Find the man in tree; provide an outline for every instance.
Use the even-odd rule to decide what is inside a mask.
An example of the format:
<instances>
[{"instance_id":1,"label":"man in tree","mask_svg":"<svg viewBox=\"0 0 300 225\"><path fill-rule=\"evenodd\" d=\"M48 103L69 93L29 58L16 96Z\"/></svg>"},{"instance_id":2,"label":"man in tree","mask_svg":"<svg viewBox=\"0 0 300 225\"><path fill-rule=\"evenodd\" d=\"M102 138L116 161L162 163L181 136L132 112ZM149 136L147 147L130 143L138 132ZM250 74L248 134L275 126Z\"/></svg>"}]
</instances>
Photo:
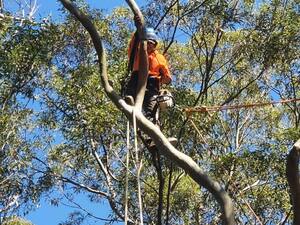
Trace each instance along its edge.
<instances>
[{"instance_id":1,"label":"man in tree","mask_svg":"<svg viewBox=\"0 0 300 225\"><path fill-rule=\"evenodd\" d=\"M171 75L169 70L167 61L163 55L159 53L156 48L158 43L158 37L155 32L153 28L146 28L147 49L149 66L148 77L145 95L143 104L143 108L145 115L148 119L152 120L153 124L157 122L155 118L157 107L157 103L156 98L159 94L159 91L162 84L169 84L171 81ZM129 61L129 69L131 72L131 76L125 91L126 99L130 98L131 95L134 99L136 98L138 81L139 73L139 60L138 53L140 42L137 32L136 31L130 42L128 51ZM135 16L135 23L139 25L140 21L139 18Z\"/></svg>"}]
</instances>

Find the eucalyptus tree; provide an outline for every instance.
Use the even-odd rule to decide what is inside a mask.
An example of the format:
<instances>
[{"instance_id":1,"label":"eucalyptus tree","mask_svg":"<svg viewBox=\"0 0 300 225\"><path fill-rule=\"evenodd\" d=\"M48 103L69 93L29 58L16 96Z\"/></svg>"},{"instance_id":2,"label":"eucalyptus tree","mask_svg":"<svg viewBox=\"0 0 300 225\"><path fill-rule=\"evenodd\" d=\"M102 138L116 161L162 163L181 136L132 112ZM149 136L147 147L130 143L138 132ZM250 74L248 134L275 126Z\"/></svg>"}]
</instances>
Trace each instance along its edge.
<instances>
[{"instance_id":1,"label":"eucalyptus tree","mask_svg":"<svg viewBox=\"0 0 300 225\"><path fill-rule=\"evenodd\" d=\"M253 100L256 98L260 99L264 96L267 101L269 96L262 92L259 85L262 79L263 75L267 74L273 67L272 61L280 54L280 51L273 51L266 43L271 35L267 36L268 30L262 33L256 26L256 22L259 22L259 16L264 12L252 12L250 6L245 3L244 8L237 8L237 4L229 5L216 3L212 10L202 16L203 23L195 24L196 31L199 31L200 40L196 39L198 33L193 33L194 43L192 43L196 57L198 56L199 67L202 77L200 87L200 93L196 99L195 104L199 101L200 97L205 97L201 102L207 102L211 101L216 103L223 100L220 104L228 103L234 101L237 103L247 99L250 95ZM221 160L221 164L226 162L225 158L233 154L233 156L244 160L242 156L253 158L253 164L249 163L246 168L258 164L264 155L260 156L257 161L255 154L259 153L259 143L252 142L251 138L255 137L255 132L252 132L247 138L246 131L254 128L261 131L266 131L266 135L273 135L271 123L264 126L255 125L255 117L259 116L266 119L266 115L259 115L259 112L253 114L244 112L226 114L216 119L221 121L219 125L217 122L209 124L208 130L212 129L212 133L210 138L211 144L208 142L205 143L208 148L219 148L213 136L220 137L225 136L222 142L226 139L228 143L220 143L220 151L215 150L211 151L214 161L217 157ZM237 220L241 222L255 220L262 222L262 220L253 209L249 203L245 201L248 208L248 213L244 212L244 208L240 206L241 214ZM237 19L238 13L244 13L245 17L240 19L248 18L250 23L245 25L239 32L224 31L239 22ZM242 190L246 190L253 187L262 186L265 188L276 184L276 179L269 182L254 179L253 183L246 183ZM226 188L230 191L236 188L236 184L229 184L237 165L230 165L229 172L229 180L223 182ZM220 169L223 165L215 165L207 163L207 168L212 168L212 172ZM269 209L262 209L261 215L268 215ZM231 133L227 133L233 125L238 129ZM208 15L217 15L214 21L208 19ZM257 21L249 19L249 17L258 14ZM262 171L268 176L268 170L273 168L266 168ZM204 52L203 60L201 62L201 55L196 52ZM171 8L176 5L174 2L168 2ZM235 50L237 49L240 51L228 51L228 46ZM283 213L279 212L281 216L280 219L283 218L285 209L283 209ZM265 216L264 222L270 220L269 216ZM274 121L276 127L281 118ZM186 139L186 146L190 147L190 143ZM247 26L254 24L252 30ZM254 37L261 40L253 42ZM260 50L254 47L265 47ZM228 57L228 61L220 62ZM84 20L77 14L78 19ZM245 141L244 147L240 144ZM251 171L247 176L253 175ZM207 6L203 3L200 7ZM205 30L210 25L211 29ZM221 16L218 12L224 12ZM251 74L252 69L256 72ZM195 41L198 45L195 48ZM242 75L249 75L247 78ZM212 88L213 84L217 88ZM224 162L221 157L225 157ZM235 48L230 45L236 45ZM204 50L200 50L202 46ZM243 136L239 136L241 132ZM231 143L231 139L235 142ZM225 34L228 39L225 39ZM237 204L242 204L237 201Z\"/></svg>"},{"instance_id":2,"label":"eucalyptus tree","mask_svg":"<svg viewBox=\"0 0 300 225\"><path fill-rule=\"evenodd\" d=\"M254 221L260 223L277 222L289 219L288 193L285 181L284 166L285 153L295 139L287 143L276 137L283 129L280 125L285 121L283 108L265 108L252 111L245 109L230 112L207 114L195 114L188 117L179 110L189 106L236 104L257 101L270 101L274 96L274 89L267 80L272 80L278 73L277 68L285 64L278 60L282 53L283 47L273 48L278 37L276 33L285 22L279 20L277 24L273 18L279 18L280 13L287 13L282 2L263 3L256 8L254 2L206 2L154 1L145 8L147 21L158 29L165 39L161 46L169 53L172 68L174 72L174 92L178 104L170 114L163 115L163 131L172 135L177 134L180 140L180 150L191 157L220 182L233 198L236 210L236 220L239 224ZM54 72L52 88L56 94L52 96L46 96L47 103L57 126L62 128L62 132L67 142L51 150L50 159L54 167L48 171L50 177L74 185L79 190L85 190L94 194L92 200L107 198L117 218L125 219L123 200L125 149L124 121L97 85L99 81L97 67L92 59L94 53L84 29L75 23L74 29L82 29L79 36L69 36L73 39L80 38L72 55L66 54L65 57L72 62L65 71L60 68ZM193 189L192 195L189 188L193 183L180 168L173 171L174 166L171 159L162 155L158 163L152 154L146 151L143 156L145 173L142 177L145 191L143 193L145 222L151 224L164 222L173 224L190 223L211 223L218 222L217 204L211 201L211 195L204 189ZM128 10L120 9L114 12L121 13L121 18L114 18L116 25L112 31L104 24L105 18L98 22L96 17L92 16L108 51L109 72L116 78L125 72L126 52L121 50L126 48L126 38L132 30L126 30L123 16L129 16ZM297 40L295 29L296 19L287 29L291 30L290 35L281 43L285 47L290 40ZM132 204L137 201L135 177L129 180ZM109 95L120 108L125 107L121 101L116 102L115 95L111 93L109 84L104 82L104 86ZM138 207L130 207L130 216L133 221L138 221ZM297 47L283 50L297 59ZM185 36L184 43L174 42L174 37L180 33ZM157 212L158 205L164 205L163 212ZM189 198L195 199L195 204L189 204ZM114 87L119 87L118 81L113 81ZM72 57L83 57L78 61ZM178 206L178 198L182 204L182 207ZM99 116L90 116L96 114L99 109ZM122 46L114 53L117 46ZM280 144L283 149L276 149ZM95 174L90 171L100 171ZM67 157L56 157L63 155Z\"/></svg>"},{"instance_id":3,"label":"eucalyptus tree","mask_svg":"<svg viewBox=\"0 0 300 225\"><path fill-rule=\"evenodd\" d=\"M147 24L156 28L161 38L159 46L169 60L174 79L171 88L176 100L176 106L161 115L161 131L157 130L137 112L136 117L140 130L152 138L158 146L159 152L150 152L141 142L138 148L140 161L136 161L131 147L130 164L126 166L126 122L132 118L133 108L127 105L117 95L123 84L120 80L127 76L127 45L134 28L132 21L132 12L127 8L119 7L106 16L103 11L91 9L82 1L77 2L80 11L89 14L88 19L67 1L62 1L75 16L66 15L65 20L56 25L42 24L10 27L8 22L1 31L3 46L13 46L7 54L1 54L1 74L5 88L0 90L3 101L3 136L1 144L7 153L19 148L17 156L24 167L14 173L6 169L3 174L26 174L31 186L18 182L33 192L24 192L24 202L37 201L42 193L46 194L55 206L67 199L78 210L71 214L66 224L82 223L87 219L101 220L110 223L126 220L130 223L139 223L141 208L137 207L139 197L143 200L142 218L145 224L216 224L223 220L219 209L221 200L215 201L214 197L218 196L203 180L199 180L189 165L199 166L225 190L234 202L235 222L239 224L254 223L263 224L291 222L291 208L285 173L286 154L299 136L299 104L295 102L284 105L269 106L258 108L242 108L230 111L205 111L206 106L219 106L263 103L283 98L299 98L298 64L299 60L299 12L295 1L274 1L263 2L247 1L167 1L155 0L147 2L142 11ZM101 218L76 202L78 194L85 194L92 203L107 201L113 211L108 218ZM18 165L9 154L3 154L2 164L7 168ZM168 143L163 134L176 137L180 140L176 151ZM143 165L138 183L135 171L142 160ZM199 112L187 114L186 108L198 107ZM5 196L7 206L16 194ZM29 107L21 97L34 103L35 107ZM101 46L105 47L107 54L106 62L103 58L104 54ZM126 174L129 170L128 185L126 185ZM142 188L140 197L138 191L139 182ZM106 64L110 79L106 77ZM178 161L181 156L188 161ZM7 187L19 194L18 190ZM25 134L30 131L30 139ZM227 217L227 223L233 222ZM36 133L40 138L33 138ZM126 199L128 210L126 215ZM100 36L95 33L94 27Z\"/></svg>"},{"instance_id":4,"label":"eucalyptus tree","mask_svg":"<svg viewBox=\"0 0 300 225\"><path fill-rule=\"evenodd\" d=\"M1 148L0 157L0 163L1 167L0 176L0 215L0 219L1 223L9 216L18 214L18 212L27 212L37 204L41 190L41 188L38 184L38 179L31 167L33 158L40 146L44 144L44 140L35 133L36 126L32 107L32 103L35 98L39 81L46 67L50 64L51 40L48 36L49 32L52 28L49 24L34 22L27 18L14 17L12 14L2 11L0 23L1 28L0 35L0 41L1 45L0 52L0 121L1 125L0 144Z\"/></svg>"}]
</instances>

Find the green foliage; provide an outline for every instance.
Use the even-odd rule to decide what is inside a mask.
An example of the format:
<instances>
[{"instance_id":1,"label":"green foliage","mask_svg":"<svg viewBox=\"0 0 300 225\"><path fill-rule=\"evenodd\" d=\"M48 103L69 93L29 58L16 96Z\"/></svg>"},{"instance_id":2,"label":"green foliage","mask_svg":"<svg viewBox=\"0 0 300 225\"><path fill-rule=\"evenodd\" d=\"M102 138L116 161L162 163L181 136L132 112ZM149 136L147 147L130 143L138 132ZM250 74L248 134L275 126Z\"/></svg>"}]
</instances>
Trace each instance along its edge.
<instances>
[{"instance_id":1,"label":"green foliage","mask_svg":"<svg viewBox=\"0 0 300 225\"><path fill-rule=\"evenodd\" d=\"M5 221L4 221L3 225L32 225L32 223L28 221L18 217L11 217L13 218L9 218Z\"/></svg>"},{"instance_id":2,"label":"green foliage","mask_svg":"<svg viewBox=\"0 0 300 225\"><path fill-rule=\"evenodd\" d=\"M30 105L30 101L34 100L36 96L35 92L38 86L39 78L43 76L46 68L51 60L51 48L53 39L48 37L49 34L54 34L56 27L49 24L39 23L35 23L25 20L21 23L13 20L9 17L4 17L3 25L5 29L1 30L0 67L0 123L1 127L0 144L1 149L0 160L1 169L0 173L1 187L0 197L1 221L12 214L16 209L26 214L38 201L41 193L36 181L36 172L32 167L34 163L33 160L36 156L36 150L40 150L41 146L45 144L44 139L35 133L37 126L35 122L35 114L34 110Z\"/></svg>"},{"instance_id":3,"label":"green foliage","mask_svg":"<svg viewBox=\"0 0 300 225\"><path fill-rule=\"evenodd\" d=\"M50 53L52 52L53 40L49 35L54 35L55 26L44 24L33 25L27 21L21 26L12 22L7 23L7 29L1 35L0 61L1 87L1 97L2 101L6 101L5 97L8 98L12 98L12 95L17 92L26 96L32 99L34 90L37 86L37 78L42 75L46 68L49 64L51 59ZM42 48L39 46L45 46Z\"/></svg>"},{"instance_id":4,"label":"green foliage","mask_svg":"<svg viewBox=\"0 0 300 225\"><path fill-rule=\"evenodd\" d=\"M188 107L204 106L236 105L268 102L279 99L299 98L299 25L300 19L297 2L271 1L266 2L246 1L238 3L219 1L170 1L154 0L148 2L143 10L148 26L157 26L161 39L159 47L161 51L167 50L166 55L169 61L173 79L171 89L177 105L168 111L161 113L161 130L168 136L174 136L180 139L178 149L191 157L205 171L223 186L233 199L237 223L242 224L250 223L259 218L263 224L279 223L288 213L291 208L285 174L285 157L293 143L299 138L300 116L298 103L223 111L186 114L184 109ZM14 205L6 211L10 214L14 209L25 212L33 208L42 195L47 196L52 204L59 206L61 199L68 200L77 207L76 194L85 194L93 204L108 202L112 210L108 223L121 219L124 211L126 160L126 119L106 96L101 85L96 55L90 37L83 27L71 16L67 15L59 24L26 22L22 25L6 18L0 21L0 88L0 149L1 177L0 209L6 208L15 196L23 207L18 208ZM169 224L220 224L218 204L207 191L198 186L166 157L160 156L159 160L140 143L138 147L143 166L141 177L145 224L157 224L159 219L164 223L169 216ZM120 80L127 76L127 45L133 30L132 15L128 8L118 7L106 16L103 11L90 9L83 1L77 1L83 11L89 13L101 36L107 51L109 78L116 90L121 90L123 84ZM129 218L137 223L139 217L137 189L135 156L131 151L129 170ZM87 210L73 212L64 224L80 224L92 217ZM157 218L159 201L159 186L163 189L162 206L162 218ZM171 167L172 171L171 187L169 183ZM166 208L169 202L169 215Z\"/></svg>"}]
</instances>

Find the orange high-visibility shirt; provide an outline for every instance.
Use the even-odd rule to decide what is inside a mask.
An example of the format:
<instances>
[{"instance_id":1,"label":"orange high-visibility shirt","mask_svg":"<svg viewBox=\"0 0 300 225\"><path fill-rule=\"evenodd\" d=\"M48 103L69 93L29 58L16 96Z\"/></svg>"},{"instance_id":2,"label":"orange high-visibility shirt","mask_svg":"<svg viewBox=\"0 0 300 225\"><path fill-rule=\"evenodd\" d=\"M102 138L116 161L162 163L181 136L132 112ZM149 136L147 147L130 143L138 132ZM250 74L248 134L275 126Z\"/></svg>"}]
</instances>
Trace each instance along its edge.
<instances>
[{"instance_id":1,"label":"orange high-visibility shirt","mask_svg":"<svg viewBox=\"0 0 300 225\"><path fill-rule=\"evenodd\" d=\"M157 77L159 78L161 83L165 84L169 84L171 81L171 75L169 70L167 61L163 55L161 54L156 50L155 51L149 54L148 53L149 69L149 76ZM133 64L133 71L138 71L139 69L139 57L138 55L139 43L138 46L135 50L135 56ZM131 53L134 42L135 36L133 35L129 45L128 53L129 59L130 57L130 53Z\"/></svg>"}]
</instances>

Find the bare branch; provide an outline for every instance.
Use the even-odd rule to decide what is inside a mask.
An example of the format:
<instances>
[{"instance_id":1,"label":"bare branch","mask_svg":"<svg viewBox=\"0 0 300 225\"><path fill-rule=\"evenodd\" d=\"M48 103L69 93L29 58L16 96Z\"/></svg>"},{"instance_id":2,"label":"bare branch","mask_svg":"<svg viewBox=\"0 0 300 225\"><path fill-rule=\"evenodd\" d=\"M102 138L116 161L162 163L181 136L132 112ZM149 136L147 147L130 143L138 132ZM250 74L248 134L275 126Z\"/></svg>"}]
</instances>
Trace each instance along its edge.
<instances>
[{"instance_id":1,"label":"bare branch","mask_svg":"<svg viewBox=\"0 0 300 225\"><path fill-rule=\"evenodd\" d=\"M8 201L9 201L5 207L1 209L0 208L0 213L5 212L3 211L8 211L10 209L15 205L19 206L17 205L19 205L18 200L20 196L18 195L12 195L14 196L10 196Z\"/></svg>"},{"instance_id":2,"label":"bare branch","mask_svg":"<svg viewBox=\"0 0 300 225\"><path fill-rule=\"evenodd\" d=\"M76 202L70 197L66 194L63 194L66 199L72 204L74 205L74 206L67 204L62 204L72 208L79 209L86 213L87 216L94 218L98 220L109 222L113 222L116 220L112 219L107 219L100 217L96 216L90 212L86 209L82 207L79 203ZM121 222L120 220L119 222Z\"/></svg>"},{"instance_id":3,"label":"bare branch","mask_svg":"<svg viewBox=\"0 0 300 225\"><path fill-rule=\"evenodd\" d=\"M109 198L109 194L105 192L100 191L87 186L83 184L77 182L66 177L52 173L52 175L56 177L58 179L63 181L64 182L69 183L73 185L81 188L86 190L91 193L97 194L105 197L108 199Z\"/></svg>"},{"instance_id":4,"label":"bare branch","mask_svg":"<svg viewBox=\"0 0 300 225\"><path fill-rule=\"evenodd\" d=\"M175 1L170 4L170 5L166 10L164 14L165 15L162 15L160 19L157 23L154 28L156 30L162 22L164 19L168 14L173 7L177 4L178 4L178 0L175 0Z\"/></svg>"},{"instance_id":5,"label":"bare branch","mask_svg":"<svg viewBox=\"0 0 300 225\"><path fill-rule=\"evenodd\" d=\"M3 0L0 0L0 13L3 13L4 7Z\"/></svg>"},{"instance_id":6,"label":"bare branch","mask_svg":"<svg viewBox=\"0 0 300 225\"><path fill-rule=\"evenodd\" d=\"M113 186L110 175L102 162L97 152L96 151L96 145L92 139L91 138L92 147L93 145L93 150L92 154L94 157L101 170L104 174L108 188L110 195L110 196L108 199L110 205L113 210L117 215L120 218L124 220L125 220L125 215L122 214L119 210L116 204L116 193L113 187ZM131 223L130 221L129 225Z\"/></svg>"}]
</instances>

